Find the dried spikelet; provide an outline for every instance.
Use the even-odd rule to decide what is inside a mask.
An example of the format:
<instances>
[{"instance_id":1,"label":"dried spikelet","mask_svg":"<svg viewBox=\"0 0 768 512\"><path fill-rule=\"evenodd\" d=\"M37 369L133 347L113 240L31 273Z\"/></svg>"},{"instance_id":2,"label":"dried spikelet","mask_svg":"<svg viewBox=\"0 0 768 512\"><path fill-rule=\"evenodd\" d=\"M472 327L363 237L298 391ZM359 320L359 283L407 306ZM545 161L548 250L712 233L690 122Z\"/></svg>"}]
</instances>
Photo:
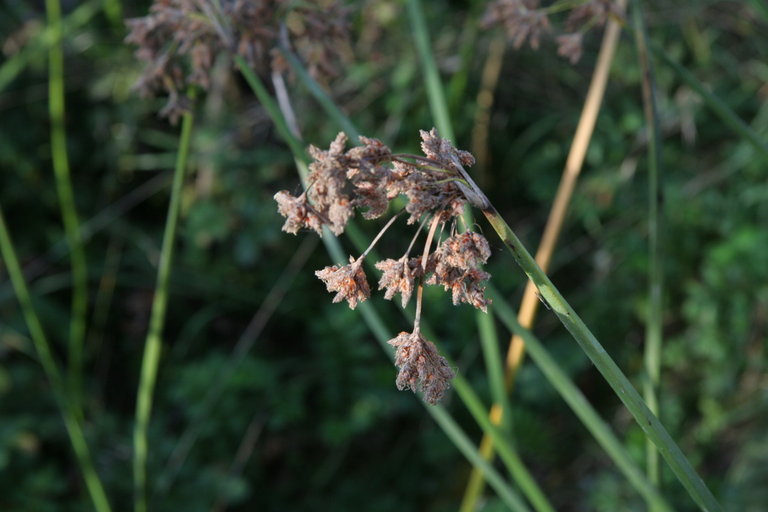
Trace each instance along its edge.
<instances>
[{"instance_id":1,"label":"dried spikelet","mask_svg":"<svg viewBox=\"0 0 768 512\"><path fill-rule=\"evenodd\" d=\"M422 392L425 401L433 405L438 403L450 385L450 380L454 378L455 374L448 364L445 358L441 356L432 342L425 339L421 333L417 331L413 333L402 332L387 343L395 347L395 364L399 369L396 384L399 390L409 389Z\"/></svg>"}]
</instances>

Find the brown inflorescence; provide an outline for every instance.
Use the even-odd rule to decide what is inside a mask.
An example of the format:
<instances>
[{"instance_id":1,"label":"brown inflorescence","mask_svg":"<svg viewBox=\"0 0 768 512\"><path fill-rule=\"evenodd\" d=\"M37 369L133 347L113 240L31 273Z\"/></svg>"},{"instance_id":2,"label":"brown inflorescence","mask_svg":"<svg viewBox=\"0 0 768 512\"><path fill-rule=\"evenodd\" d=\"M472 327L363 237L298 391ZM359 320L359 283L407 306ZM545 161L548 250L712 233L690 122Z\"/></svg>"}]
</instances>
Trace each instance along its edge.
<instances>
[{"instance_id":1,"label":"brown inflorescence","mask_svg":"<svg viewBox=\"0 0 768 512\"><path fill-rule=\"evenodd\" d=\"M426 402L432 404L438 403L450 385L450 380L456 376L444 357L440 355L433 343L425 339L420 332L416 331L412 333L403 332L387 342L395 348L395 364L399 369L396 380L396 384L399 390L410 389L415 392L421 391Z\"/></svg>"},{"instance_id":2,"label":"brown inflorescence","mask_svg":"<svg viewBox=\"0 0 768 512\"><path fill-rule=\"evenodd\" d=\"M182 93L190 84L208 90L212 67L217 56L223 53L230 56L240 55L258 72L269 70L283 72L287 67L276 49L279 45L282 26L289 42L307 65L311 75L322 81L339 74L336 65L348 51L347 9L334 0L325 0L314 3L307 2L295 4L286 0L251 1L247 0L154 0L147 16L125 20L130 31L125 41L137 45L136 58L145 63L144 71L136 86L144 95L161 91L168 94L168 101L160 114L174 121L189 108Z\"/></svg>"},{"instance_id":3,"label":"brown inflorescence","mask_svg":"<svg viewBox=\"0 0 768 512\"><path fill-rule=\"evenodd\" d=\"M391 301L399 293L402 307L406 307L415 291L425 284L441 286L451 293L454 305L465 303L486 312L489 301L485 296L483 283L491 277L480 268L492 254L488 242L481 234L470 231L456 234L456 223L468 202L463 191L467 185L464 167L474 164L474 157L468 152L459 150L433 130L421 132L423 156L395 154L379 140L360 136L361 145L346 150L347 137L340 132L326 151L313 146L308 149L312 158L306 191L297 197L284 190L274 194L279 213L286 218L283 230L295 234L302 228L312 229L322 236L324 226L337 235L341 234L357 208L366 220L381 217L388 211L391 200L400 194L408 200L404 209L409 214L408 225L422 220L411 246L400 258L385 259L374 264L382 273L377 288L385 291L384 298ZM448 387L453 373L432 343L425 340L419 332L419 320L421 312L421 293L417 293L416 319L413 334L403 333L389 342L397 348L396 363L400 370L397 382L399 388L423 391L426 402L436 403ZM352 310L371 295L362 264L371 247L347 265L329 266L315 273L335 295L333 302L346 300ZM419 232L429 222L431 227L423 254L416 256L409 255ZM371 248L394 221L399 212L387 224L372 243ZM436 227L449 225L450 235L443 237Z\"/></svg>"},{"instance_id":4,"label":"brown inflorescence","mask_svg":"<svg viewBox=\"0 0 768 512\"><path fill-rule=\"evenodd\" d=\"M482 23L485 27L500 26L504 28L507 37L512 43L515 49L521 48L527 41L532 49L538 49L543 35L553 31L548 16L549 9L540 5L539 0L494 0L488 4ZM605 25L610 16L621 18L622 14L614 0L586 0L571 9L565 23L566 33L556 37L559 55L568 59L572 64L577 62L582 54L583 34L593 27Z\"/></svg>"},{"instance_id":5,"label":"brown inflorescence","mask_svg":"<svg viewBox=\"0 0 768 512\"><path fill-rule=\"evenodd\" d=\"M374 267L383 272L379 282L379 290L385 289L385 299L390 300L398 293L401 295L401 304L404 309L406 307L411 297L416 285L416 280L420 278L424 275L420 259L405 255L398 259L387 259L376 263Z\"/></svg>"},{"instance_id":6,"label":"brown inflorescence","mask_svg":"<svg viewBox=\"0 0 768 512\"><path fill-rule=\"evenodd\" d=\"M328 266L321 270L316 271L315 275L325 283L328 291L337 293L333 300L334 304L345 299L348 303L350 308L354 310L359 302L367 300L370 296L370 289L364 272L362 268L362 257L356 260L350 256L350 264L342 266L336 265Z\"/></svg>"},{"instance_id":7,"label":"brown inflorescence","mask_svg":"<svg viewBox=\"0 0 768 512\"><path fill-rule=\"evenodd\" d=\"M482 21L484 28L500 24L504 29L508 38L516 49L521 48L527 41L532 49L538 49L542 33L550 31L550 25L546 12L539 9L539 0L496 0L489 3Z\"/></svg>"}]
</instances>

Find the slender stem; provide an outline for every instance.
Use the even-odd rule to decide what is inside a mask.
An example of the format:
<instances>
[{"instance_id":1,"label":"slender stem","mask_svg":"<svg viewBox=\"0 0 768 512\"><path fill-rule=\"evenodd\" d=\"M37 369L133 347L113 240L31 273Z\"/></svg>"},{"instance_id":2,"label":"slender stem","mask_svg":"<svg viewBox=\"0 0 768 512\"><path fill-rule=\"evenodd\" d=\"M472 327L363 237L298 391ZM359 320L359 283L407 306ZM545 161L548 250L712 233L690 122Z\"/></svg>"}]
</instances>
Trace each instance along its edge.
<instances>
[{"instance_id":1,"label":"slender stem","mask_svg":"<svg viewBox=\"0 0 768 512\"><path fill-rule=\"evenodd\" d=\"M134 481L134 505L136 512L147 512L147 466L148 444L147 437L153 398L153 394L157 376L162 345L162 333L165 321L168 296L169 280L182 191L189 153L194 116L191 110L183 116L179 147L173 180L169 205L158 267L158 271L148 333L146 338L139 385L137 395L136 416L133 439L134 451L133 465ZM191 90L189 95L192 100L195 92Z\"/></svg>"},{"instance_id":2,"label":"slender stem","mask_svg":"<svg viewBox=\"0 0 768 512\"><path fill-rule=\"evenodd\" d=\"M94 508L99 512L110 512L111 509L101 481L94 468L86 439L82 429L78 410L68 398L64 382L35 309L17 257L16 252L0 207L0 250L16 296L18 300L36 352L51 387L64 420L65 426Z\"/></svg>"},{"instance_id":3,"label":"slender stem","mask_svg":"<svg viewBox=\"0 0 768 512\"><path fill-rule=\"evenodd\" d=\"M422 272L426 273L427 264L431 245L440 217L436 214L432 220L426 240L421 262ZM416 309L414 324L414 334L418 332L420 327L422 307L423 283L420 281L417 288Z\"/></svg>"},{"instance_id":4,"label":"slender stem","mask_svg":"<svg viewBox=\"0 0 768 512\"><path fill-rule=\"evenodd\" d=\"M461 375L454 378L453 385L459 395L480 427L492 440L494 446L498 451L505 466L514 480L537 512L554 512L554 508L536 482L524 464L514 445L509 440L509 436L503 432L499 427L491 422L486 412L488 407L482 403L465 379ZM482 466L473 461L473 466L482 470Z\"/></svg>"},{"instance_id":5,"label":"slender stem","mask_svg":"<svg viewBox=\"0 0 768 512\"><path fill-rule=\"evenodd\" d=\"M643 395L651 411L659 417L658 392L660 377L662 337L663 299L663 283L660 226L661 190L659 184L659 175L661 171L661 144L654 75L647 45L647 36L643 20L641 4L640 0L633 0L633 15L635 38L642 74L642 92L648 139L648 189L649 199L648 224L649 246L649 296L646 326L644 360L647 377L643 385ZM658 451L648 438L646 444L646 463L649 480L656 485L660 484L660 469ZM655 507L650 504L649 510L656 511Z\"/></svg>"},{"instance_id":6,"label":"slender stem","mask_svg":"<svg viewBox=\"0 0 768 512\"><path fill-rule=\"evenodd\" d=\"M655 444L677 477L697 504L705 511L720 511L721 507L680 449L657 418L648 408L643 400L620 369L547 276L536 263L533 258L494 207L491 205L481 210L502 241L512 253L513 257L536 287L544 300L592 361L633 416L643 431Z\"/></svg>"},{"instance_id":7,"label":"slender stem","mask_svg":"<svg viewBox=\"0 0 768 512\"><path fill-rule=\"evenodd\" d=\"M358 259L364 258L375 246L384 234L405 210L401 210L401 211L391 217L389 220L376 236L365 250Z\"/></svg>"},{"instance_id":8,"label":"slender stem","mask_svg":"<svg viewBox=\"0 0 768 512\"><path fill-rule=\"evenodd\" d=\"M72 298L68 348L68 373L67 377L70 396L75 407L80 407L82 388L83 358L83 349L85 336L88 295L87 284L87 267L71 179L66 143L64 87L64 62L63 58L61 6L58 0L46 0L46 9L52 40L49 50L49 115L51 126L51 154L56 186L67 242L70 249L70 260L72 272Z\"/></svg>"},{"instance_id":9,"label":"slender stem","mask_svg":"<svg viewBox=\"0 0 768 512\"><path fill-rule=\"evenodd\" d=\"M437 67L431 50L428 31L420 0L406 0L407 7L418 54L424 70L430 108L435 120L437 128L441 135L451 141L455 141L455 135L451 123L447 103Z\"/></svg>"}]
</instances>

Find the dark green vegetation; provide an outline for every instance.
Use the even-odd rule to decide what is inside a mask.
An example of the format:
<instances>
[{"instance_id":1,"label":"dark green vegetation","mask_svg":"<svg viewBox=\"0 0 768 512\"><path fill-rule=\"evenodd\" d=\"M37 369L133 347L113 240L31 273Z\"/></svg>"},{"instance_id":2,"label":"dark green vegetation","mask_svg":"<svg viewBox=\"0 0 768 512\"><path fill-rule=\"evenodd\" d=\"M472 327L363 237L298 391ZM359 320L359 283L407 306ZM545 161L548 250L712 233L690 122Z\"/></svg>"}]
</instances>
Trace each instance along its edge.
<instances>
[{"instance_id":1,"label":"dark green vegetation","mask_svg":"<svg viewBox=\"0 0 768 512\"><path fill-rule=\"evenodd\" d=\"M210 92L198 96L188 178L184 183L161 358L148 439L149 510L456 510L471 467L411 393L395 390L393 368L358 311L333 303L312 271L331 263L315 234L284 235L271 197L278 189L301 190L292 154L243 78L222 61ZM3 59L0 73L0 203L38 314L67 384L80 399L92 460L114 510L132 508L132 437L138 381L151 308L180 128L155 117L165 99L143 99L130 90L141 70L127 45L118 2L63 2L65 126L74 195L84 237L89 304L82 371L71 379L72 272L53 169L48 102L48 42L44 7L11 0L0 14ZM768 332L768 156L722 118L675 69L654 53L662 153L664 309L659 418L727 510L764 510L768 504L768 410L765 343ZM603 108L549 276L639 390L644 382L643 345L648 297L648 147L634 37L625 31L617 50ZM490 120L488 166L469 170L528 248L537 245L577 122L599 44L599 33L589 33L582 60L573 66L557 56L551 40L537 50L506 51ZM3 258L0 274L0 504L2 510L89 510L92 506L49 382L40 365ZM768 13L761 2L643 2L650 42L701 82L763 140L768 139ZM401 151L417 152L418 130L436 125L427 97L425 70L417 57L406 5L396 1L359 4L352 17L354 58L328 88L359 130ZM526 360L512 395L514 437L519 454L557 510L643 510L645 503L532 362ZM483 2L423 2L431 45L444 85L458 148L470 149L482 69L494 31L477 31ZM535 332L643 468L646 437L553 314L542 310ZM443 349L487 405L492 395L472 308L452 306L447 294L428 288L424 313ZM339 129L295 77L287 83L305 141L326 148ZM493 283L515 306L525 279L479 213L476 220L495 248L488 269ZM661 461L662 493L676 510L696 510L695 504ZM392 338L410 325L394 306L377 296L371 299ZM483 433L453 391L444 406L476 442ZM396 226L377 249L385 257L397 257L412 235ZM144 16L148 6L125 3L125 17ZM483 510L505 510L491 488ZM360 222L369 241L382 224ZM498 322L499 347L505 351L508 331ZM346 237L344 250L358 252Z\"/></svg>"}]
</instances>

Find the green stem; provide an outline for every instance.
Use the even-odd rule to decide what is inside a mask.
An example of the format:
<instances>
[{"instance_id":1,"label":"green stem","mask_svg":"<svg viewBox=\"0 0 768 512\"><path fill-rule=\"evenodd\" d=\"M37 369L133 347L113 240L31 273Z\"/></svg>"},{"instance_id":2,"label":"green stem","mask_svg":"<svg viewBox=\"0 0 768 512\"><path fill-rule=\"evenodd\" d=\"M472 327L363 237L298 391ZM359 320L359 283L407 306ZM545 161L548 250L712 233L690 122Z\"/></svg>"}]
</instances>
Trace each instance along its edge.
<instances>
[{"instance_id":1,"label":"green stem","mask_svg":"<svg viewBox=\"0 0 768 512\"><path fill-rule=\"evenodd\" d=\"M80 407L82 389L83 349L85 336L88 294L87 285L87 267L72 185L66 143L65 120L64 81L61 8L58 0L46 0L46 8L48 19L48 26L51 31L52 41L49 51L49 115L51 126L51 146L53 170L67 242L70 249L70 260L72 271L72 299L68 349L68 386L73 404L76 408Z\"/></svg>"},{"instance_id":2,"label":"green stem","mask_svg":"<svg viewBox=\"0 0 768 512\"><path fill-rule=\"evenodd\" d=\"M427 90L427 94L432 114L441 136L455 142L455 135L450 120L448 108L438 70L430 45L427 27L420 0L407 0L407 6L417 50L423 67Z\"/></svg>"},{"instance_id":3,"label":"green stem","mask_svg":"<svg viewBox=\"0 0 768 512\"><path fill-rule=\"evenodd\" d=\"M183 115L179 147L172 185L170 201L159 260L158 271L148 333L146 338L137 397L136 416L133 439L134 451L133 465L134 481L134 504L136 512L147 512L147 466L148 444L147 436L152 407L153 393L156 381L162 345L162 333L165 321L168 298L169 280L182 191L190 148L191 136L194 119L193 111ZM194 99L194 89L189 92L190 99Z\"/></svg>"},{"instance_id":4,"label":"green stem","mask_svg":"<svg viewBox=\"0 0 768 512\"><path fill-rule=\"evenodd\" d=\"M493 402L502 405L502 428L508 431L511 421L509 411L511 410L505 385L503 358L498 343L498 336L492 313L494 308L489 305L487 314L480 311L476 311L476 319L479 331L480 340Z\"/></svg>"},{"instance_id":5,"label":"green stem","mask_svg":"<svg viewBox=\"0 0 768 512\"><path fill-rule=\"evenodd\" d=\"M654 443L677 477L697 504L705 511L720 511L721 507L702 480L694 470L680 449L657 418L648 408L645 403L626 377L585 324L539 266L495 208L484 198L487 204L482 211L502 241L512 253L513 257L536 287L544 300L602 374L611 387L633 416L643 431Z\"/></svg>"},{"instance_id":6,"label":"green stem","mask_svg":"<svg viewBox=\"0 0 768 512\"><path fill-rule=\"evenodd\" d=\"M661 143L654 74L647 47L647 36L643 20L640 0L633 0L633 14L635 29L635 38L642 74L642 92L648 139L648 167L649 201L648 221L649 237L649 296L646 329L644 359L647 376L643 384L643 394L650 410L659 417L658 392L660 376L662 337L663 297L663 283L660 235L660 216L661 194L659 183L659 175L661 171ZM650 440L646 438L646 463L649 480L657 487L660 483L660 469L658 452ZM654 511L659 510L649 504L649 510Z\"/></svg>"},{"instance_id":7,"label":"green stem","mask_svg":"<svg viewBox=\"0 0 768 512\"><path fill-rule=\"evenodd\" d=\"M509 509L515 511L528 511L529 509L514 491L503 479L499 473L482 456L468 437L442 406L430 406L424 403L424 407L455 445L473 466L480 468L488 482Z\"/></svg>"},{"instance_id":8,"label":"green stem","mask_svg":"<svg viewBox=\"0 0 768 512\"><path fill-rule=\"evenodd\" d=\"M78 410L68 399L65 385L38 316L35 310L4 217L0 207L0 250L16 296L18 300L36 352L50 385L62 415L69 438L94 508L99 512L110 512L111 509L101 481L94 468L88 446L80 423Z\"/></svg>"}]
</instances>

